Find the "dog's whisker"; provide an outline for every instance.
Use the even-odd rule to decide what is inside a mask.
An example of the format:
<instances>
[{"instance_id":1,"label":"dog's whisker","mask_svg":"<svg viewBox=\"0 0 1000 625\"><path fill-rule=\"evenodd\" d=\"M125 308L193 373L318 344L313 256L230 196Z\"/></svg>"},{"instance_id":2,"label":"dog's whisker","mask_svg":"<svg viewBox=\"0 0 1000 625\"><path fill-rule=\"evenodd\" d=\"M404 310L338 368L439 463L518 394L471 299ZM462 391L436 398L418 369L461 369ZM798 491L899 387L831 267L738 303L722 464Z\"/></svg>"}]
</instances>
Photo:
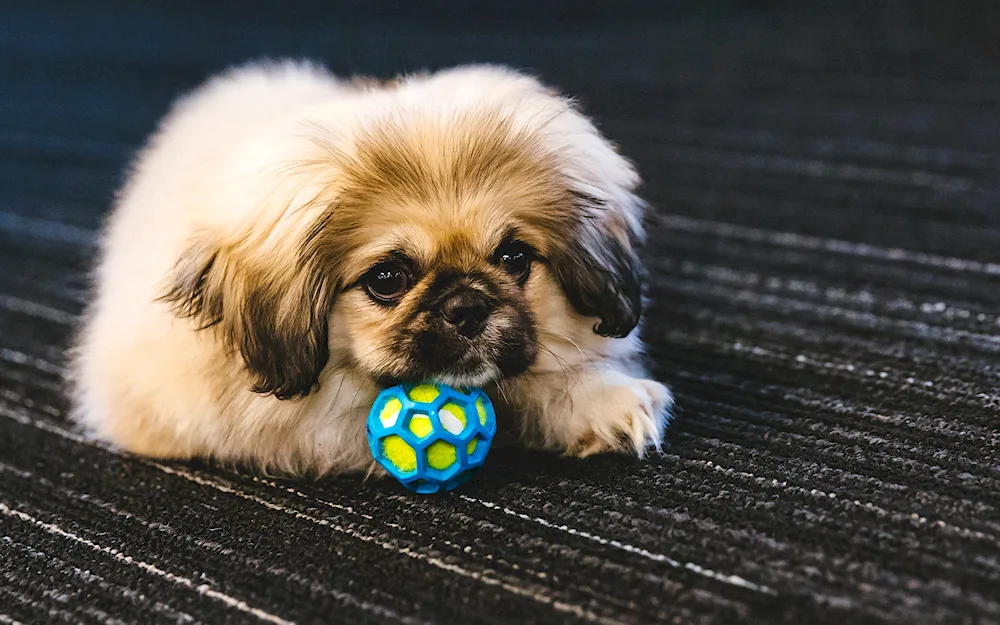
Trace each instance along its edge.
<instances>
[{"instance_id":1,"label":"dog's whisker","mask_svg":"<svg viewBox=\"0 0 1000 625\"><path fill-rule=\"evenodd\" d=\"M569 343L578 350L578 351L582 356L586 356L584 350L580 347L578 343L569 337L563 334L547 329L541 329L540 332L542 334L551 336L555 338L560 339Z\"/></svg>"},{"instance_id":2,"label":"dog's whisker","mask_svg":"<svg viewBox=\"0 0 1000 625\"><path fill-rule=\"evenodd\" d=\"M570 384L570 371L575 374L577 383L583 381L578 370L574 367L567 365L566 361L552 350L543 344L539 344L538 347L550 355L559 367L564 376L564 387L569 388Z\"/></svg>"},{"instance_id":3,"label":"dog's whisker","mask_svg":"<svg viewBox=\"0 0 1000 625\"><path fill-rule=\"evenodd\" d=\"M510 401L507 395L504 387L507 381L502 379L497 381L497 388L503 400L508 406L511 405Z\"/></svg>"}]
</instances>

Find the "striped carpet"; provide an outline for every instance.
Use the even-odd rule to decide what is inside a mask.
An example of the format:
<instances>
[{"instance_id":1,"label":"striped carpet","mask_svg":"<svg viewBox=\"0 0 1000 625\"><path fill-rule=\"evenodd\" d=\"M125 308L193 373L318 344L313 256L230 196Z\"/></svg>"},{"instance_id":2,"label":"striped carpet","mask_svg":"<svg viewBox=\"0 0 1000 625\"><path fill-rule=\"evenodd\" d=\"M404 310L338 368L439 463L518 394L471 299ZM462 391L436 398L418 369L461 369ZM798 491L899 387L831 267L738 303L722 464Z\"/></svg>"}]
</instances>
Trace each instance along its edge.
<instances>
[{"instance_id":1,"label":"striped carpet","mask_svg":"<svg viewBox=\"0 0 1000 625\"><path fill-rule=\"evenodd\" d=\"M936 29L931 3L858 2L856 9L803 14L777 3L682 3L676 15L642 13L639 1L567 16L568 3L537 5L524 1L482 17L458 8L439 16L390 15L379 1L359 9L314 3L285 14L188 2L157 8L122 2L0 6L0 623L627 623L1000 622L1000 65L969 34L999 12L966 12L967 28ZM645 174L651 204L648 331L658 375L677 390L679 412L664 456L643 462L613 457L576 461L516 450L497 450L480 479L457 494L425 499L358 478L286 483L207 466L163 464L124 455L82 437L68 422L59 380L63 353L83 301L94 236L127 160L175 95L227 64L266 54L318 57L338 71L382 74L475 60L498 61L536 70L580 99Z\"/></svg>"}]
</instances>

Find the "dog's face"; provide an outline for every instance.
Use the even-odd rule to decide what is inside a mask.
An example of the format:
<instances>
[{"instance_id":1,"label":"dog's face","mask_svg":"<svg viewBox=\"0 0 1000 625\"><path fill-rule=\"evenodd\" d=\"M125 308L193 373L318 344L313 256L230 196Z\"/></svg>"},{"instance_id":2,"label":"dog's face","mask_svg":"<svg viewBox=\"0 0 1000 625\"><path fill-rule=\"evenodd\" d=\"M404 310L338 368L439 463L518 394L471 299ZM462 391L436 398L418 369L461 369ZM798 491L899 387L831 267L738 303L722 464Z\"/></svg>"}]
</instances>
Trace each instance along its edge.
<instances>
[{"instance_id":1,"label":"dog's face","mask_svg":"<svg viewBox=\"0 0 1000 625\"><path fill-rule=\"evenodd\" d=\"M335 306L335 323L343 323L348 334L347 351L358 365L384 384L405 380L437 379L456 385L481 385L495 377L519 375L533 363L536 355L537 322L525 287L536 261L534 249L516 237L515 231L495 233L481 231L467 236L457 232L443 238L425 230L401 237L411 244L379 257Z\"/></svg>"},{"instance_id":2,"label":"dog's face","mask_svg":"<svg viewBox=\"0 0 1000 625\"><path fill-rule=\"evenodd\" d=\"M523 374L537 359L541 337L577 324L604 336L626 336L637 324L640 312L638 265L634 248L640 236L634 172L580 114L561 99L533 87L539 114L523 120L515 110L485 105L445 116L428 113L380 117L351 133L334 135L312 127L314 152L283 171L311 191L306 207L274 209L297 225L283 225L282 243L273 245L275 221L247 225L254 234L242 236L243 248L198 243L178 266L178 276L168 296L183 314L200 317L204 326L216 325L255 378L255 390L288 398L310 393L328 364L360 370L378 384L435 379L456 385L480 386L492 380ZM553 313L552 298L566 300L565 313ZM233 253L246 247L245 257Z\"/></svg>"}]
</instances>

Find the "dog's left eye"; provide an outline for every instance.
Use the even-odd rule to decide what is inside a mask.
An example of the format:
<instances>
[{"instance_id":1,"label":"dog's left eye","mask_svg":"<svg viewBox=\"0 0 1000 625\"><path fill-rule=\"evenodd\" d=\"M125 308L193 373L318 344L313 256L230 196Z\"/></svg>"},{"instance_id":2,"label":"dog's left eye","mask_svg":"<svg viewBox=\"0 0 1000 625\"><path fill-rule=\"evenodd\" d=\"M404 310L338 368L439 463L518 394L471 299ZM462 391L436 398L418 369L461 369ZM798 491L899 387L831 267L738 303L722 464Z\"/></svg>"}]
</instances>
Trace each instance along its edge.
<instances>
[{"instance_id":1,"label":"dog's left eye","mask_svg":"<svg viewBox=\"0 0 1000 625\"><path fill-rule=\"evenodd\" d=\"M372 298L381 303L393 303L399 300L409 289L411 285L410 275L401 263L394 261L385 261L372 268L366 275L364 279L364 285L366 290Z\"/></svg>"},{"instance_id":2,"label":"dog's left eye","mask_svg":"<svg viewBox=\"0 0 1000 625\"><path fill-rule=\"evenodd\" d=\"M530 273L533 251L529 245L520 241L510 241L501 245L494 254L493 262L504 269L522 284L526 281Z\"/></svg>"}]
</instances>

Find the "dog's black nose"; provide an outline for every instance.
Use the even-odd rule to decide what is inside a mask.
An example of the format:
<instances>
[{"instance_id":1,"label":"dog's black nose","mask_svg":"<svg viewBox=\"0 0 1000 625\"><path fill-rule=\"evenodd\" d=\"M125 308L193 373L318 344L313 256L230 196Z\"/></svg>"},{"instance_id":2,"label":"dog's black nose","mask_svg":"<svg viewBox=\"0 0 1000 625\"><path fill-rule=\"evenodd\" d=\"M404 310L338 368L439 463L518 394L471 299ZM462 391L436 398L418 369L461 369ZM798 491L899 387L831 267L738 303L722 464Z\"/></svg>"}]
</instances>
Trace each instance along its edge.
<instances>
[{"instance_id":1,"label":"dog's black nose","mask_svg":"<svg viewBox=\"0 0 1000 625\"><path fill-rule=\"evenodd\" d=\"M471 338L480 334L484 328L491 312L492 306L484 295L476 291L467 289L449 297L441 306L441 314L443 318L465 337Z\"/></svg>"}]
</instances>

